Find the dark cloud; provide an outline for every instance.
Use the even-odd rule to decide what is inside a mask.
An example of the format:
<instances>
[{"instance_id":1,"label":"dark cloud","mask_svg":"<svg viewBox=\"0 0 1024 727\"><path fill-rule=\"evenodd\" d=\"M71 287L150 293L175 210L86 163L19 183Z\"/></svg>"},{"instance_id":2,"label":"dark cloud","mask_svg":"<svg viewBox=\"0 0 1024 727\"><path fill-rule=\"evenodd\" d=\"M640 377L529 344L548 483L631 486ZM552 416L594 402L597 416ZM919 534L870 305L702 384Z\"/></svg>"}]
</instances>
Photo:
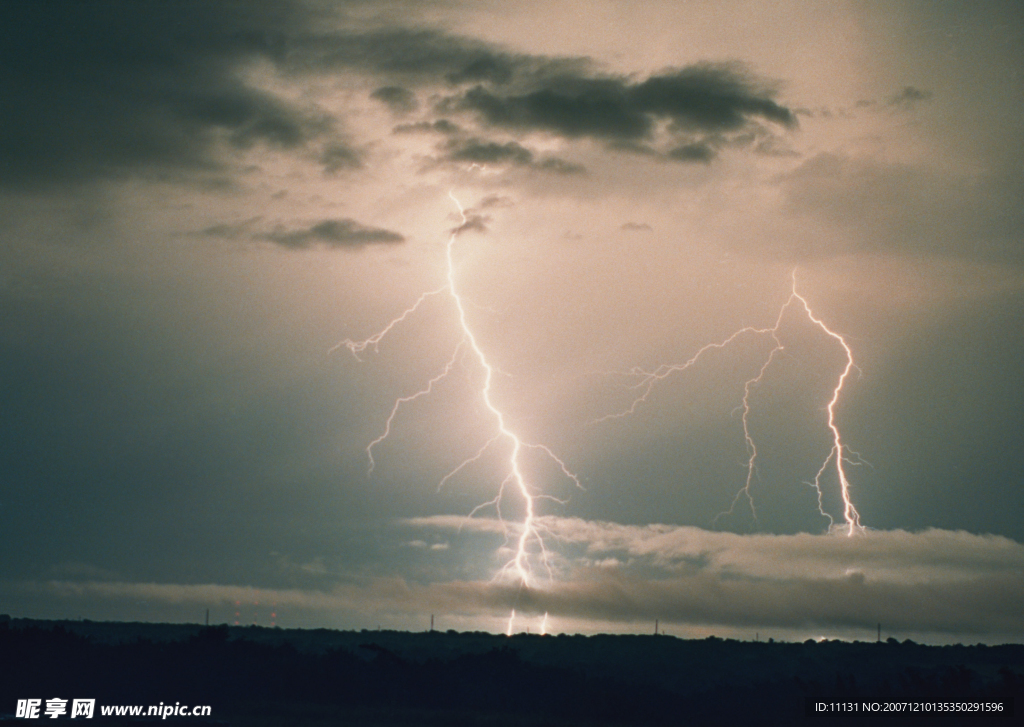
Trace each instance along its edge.
<instances>
[{"instance_id":1,"label":"dark cloud","mask_svg":"<svg viewBox=\"0 0 1024 727\"><path fill-rule=\"evenodd\" d=\"M709 163L715 158L716 154L715 150L706 143L690 143L678 147L672 150L668 154L668 158L678 161L686 162Z\"/></svg>"},{"instance_id":2,"label":"dark cloud","mask_svg":"<svg viewBox=\"0 0 1024 727\"><path fill-rule=\"evenodd\" d=\"M372 244L397 244L405 241L405 237L398 233L380 228L364 226L350 219L325 220L307 228L289 231L280 227L262 237L284 247L292 249L304 249L318 243L329 247L340 248L359 248Z\"/></svg>"},{"instance_id":3,"label":"dark cloud","mask_svg":"<svg viewBox=\"0 0 1024 727\"><path fill-rule=\"evenodd\" d=\"M638 82L628 77L602 74L588 58L558 58L511 53L475 40L429 31L387 29L364 34L342 33L318 36L290 58L288 64L321 69L350 68L403 79L403 83L470 87L446 96L436 107L444 113L472 112L486 126L521 132L545 131L569 138L596 138L611 143L648 141L660 121L668 121L673 134L700 132L719 133L742 131L759 119L788 128L796 127L796 114L773 99L775 93L738 64L701 64L670 70ZM391 85L376 91L402 102L404 86ZM418 123L402 130L430 130Z\"/></svg>"},{"instance_id":4,"label":"dark cloud","mask_svg":"<svg viewBox=\"0 0 1024 727\"><path fill-rule=\"evenodd\" d=\"M262 0L252 3L187 1L168 3L151 0L48 1L0 4L0 27L12 29L0 46L0 74L5 100L0 112L0 187L15 188L80 183L152 170L193 171L225 170L232 152L260 145L296 152L333 172L360 167L360 155L338 134L337 119L312 105L251 85L244 71L260 60L291 76L349 70L371 74L383 82L371 95L399 114L417 109L417 86L445 87L448 94L441 107L474 115L486 126L521 132L544 131L566 137L638 142L649 138L658 121L668 121L675 131L737 131L755 118L793 127L796 118L737 67L703 65L662 73L637 83L625 77L600 75L589 59L545 57L509 52L483 42L433 31L390 28L371 31L323 31L322 17L297 0ZM534 164L540 169L564 174L584 171L569 161L549 159L535 163L526 147L482 142L455 151L459 160ZM456 124L441 120L399 128L455 134Z\"/></svg>"},{"instance_id":5,"label":"dark cloud","mask_svg":"<svg viewBox=\"0 0 1024 727\"><path fill-rule=\"evenodd\" d=\"M509 163L521 165L529 165L533 160L533 154L527 149L516 142L508 142L503 144L472 139L455 145L448 157L454 161L465 161L483 164L492 163Z\"/></svg>"},{"instance_id":6,"label":"dark cloud","mask_svg":"<svg viewBox=\"0 0 1024 727\"><path fill-rule=\"evenodd\" d=\"M404 242L405 238L401 234L381 228L366 226L350 219L324 220L309 227L290 230L281 225L276 226L271 232L262 232L256 229L262 218L256 217L236 223L220 223L209 226L199 231L198 235L233 240L243 239L254 240L269 240L288 249L306 249L318 243L329 247L358 248L372 244L395 244Z\"/></svg>"},{"instance_id":7,"label":"dark cloud","mask_svg":"<svg viewBox=\"0 0 1024 727\"><path fill-rule=\"evenodd\" d=\"M735 131L743 128L755 117L789 127L796 126L796 117L790 110L775 103L767 91L759 89L735 67L699 65L651 77L641 83L632 83L627 78L568 76L543 79L540 87L522 94L504 94L478 85L468 90L459 101L462 107L477 112L487 124L504 128L547 131L571 138L588 137L617 141L636 141L649 138L657 120L668 120L677 130Z\"/></svg>"},{"instance_id":8,"label":"dark cloud","mask_svg":"<svg viewBox=\"0 0 1024 727\"><path fill-rule=\"evenodd\" d=\"M250 3L185 1L168 3L139 0L103 0L88 3L47 0L36 3L0 3L0 26L7 30L0 48L0 64L4 101L0 113L0 186L18 187L80 182L154 168L210 170L222 166L224 150L249 148L259 143L292 150L331 136L332 122L325 115L246 84L239 71L253 59L279 56L285 34L297 32L308 20L300 5L279 0Z\"/></svg>"},{"instance_id":9,"label":"dark cloud","mask_svg":"<svg viewBox=\"0 0 1024 727\"><path fill-rule=\"evenodd\" d=\"M792 112L771 100L771 93L761 89L737 67L700 64L659 76L653 76L642 83L629 89L629 96L634 105L645 113L671 118L673 122L685 127L710 130L734 130L745 126L750 117L757 117L788 127L795 127L796 119Z\"/></svg>"},{"instance_id":10,"label":"dark cloud","mask_svg":"<svg viewBox=\"0 0 1024 727\"><path fill-rule=\"evenodd\" d=\"M642 138L650 132L652 120L628 104L616 83L608 81L584 81L575 84L588 87L564 92L553 89L542 89L520 96L502 97L480 86L470 89L462 99L463 106L478 112L487 123L494 126L526 130L545 130L573 138L587 136L609 138Z\"/></svg>"},{"instance_id":11,"label":"dark cloud","mask_svg":"<svg viewBox=\"0 0 1024 727\"><path fill-rule=\"evenodd\" d=\"M585 167L556 157L547 157L536 161L534 155L530 150L517 142L498 143L476 139L453 141L448 146L448 160L458 162L468 162L481 165L492 164L510 164L563 175L580 174L586 171Z\"/></svg>"},{"instance_id":12,"label":"dark cloud","mask_svg":"<svg viewBox=\"0 0 1024 727\"><path fill-rule=\"evenodd\" d=\"M378 89L371 94L371 97L384 103L395 113L408 113L418 109L418 102L414 93L406 88L394 86L386 86Z\"/></svg>"}]
</instances>

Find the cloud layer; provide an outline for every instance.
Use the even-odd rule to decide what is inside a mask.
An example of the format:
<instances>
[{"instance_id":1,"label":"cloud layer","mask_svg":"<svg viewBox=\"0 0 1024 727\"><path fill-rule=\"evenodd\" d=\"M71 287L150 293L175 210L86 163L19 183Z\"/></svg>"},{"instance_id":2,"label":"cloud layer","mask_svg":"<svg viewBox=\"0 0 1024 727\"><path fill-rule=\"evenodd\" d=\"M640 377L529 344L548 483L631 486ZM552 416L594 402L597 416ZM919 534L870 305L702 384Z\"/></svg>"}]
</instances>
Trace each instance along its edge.
<instances>
[{"instance_id":1,"label":"cloud layer","mask_svg":"<svg viewBox=\"0 0 1024 727\"><path fill-rule=\"evenodd\" d=\"M319 164L328 173L361 166L361 154L344 136L345 116L280 92L273 84L273 75L297 77L344 71L392 81L369 94L401 116L420 109L419 89L442 91L433 106L477 119L477 133L501 132L522 138L537 131L570 139L590 138L603 141L654 142L656 124L667 122L671 145L664 158L708 162L714 154L712 136L743 130L764 121L791 128L796 118L739 66L700 65L671 71L639 81L598 72L590 59L545 57L509 52L479 41L419 29L323 30L306 4L285 0L263 0L253 3L104 0L87 4L53 0L45 2L4 4L0 22L18 30L0 52L5 80L5 103L0 115L0 185L9 188L35 188L143 173L224 173L237 155L258 146L297 155ZM451 161L531 163L535 153L511 139L465 138L441 151ZM535 162L538 169L562 173L582 172L580 165L554 157ZM418 123L447 134L447 120L435 117Z\"/></svg>"},{"instance_id":2,"label":"cloud layer","mask_svg":"<svg viewBox=\"0 0 1024 727\"><path fill-rule=\"evenodd\" d=\"M890 631L965 639L1024 633L1024 546L1006 538L932 529L921 533L871 531L851 538L837 535L742 535L663 525L636 526L545 517L541 526L560 550L553 582L540 577L531 589L498 581L455 581L424 583L399 577L379 577L338 583L320 590L260 588L259 598L281 609L419 617L426 613L442 613L472 620L506 616L511 602L522 615L549 613L587 632L589 623L647 624L655 620L680 626L780 629L790 632L869 631L880 622ZM170 584L64 580L16 585L22 594L46 594L73 602L145 599L170 604L228 604L252 600L253 588L211 584ZM492 536L506 531L497 520L441 516L406 520L403 526L417 530L477 533ZM420 549L445 554L448 544L430 548L418 540L412 543ZM581 547L577 557L566 555Z\"/></svg>"}]
</instances>

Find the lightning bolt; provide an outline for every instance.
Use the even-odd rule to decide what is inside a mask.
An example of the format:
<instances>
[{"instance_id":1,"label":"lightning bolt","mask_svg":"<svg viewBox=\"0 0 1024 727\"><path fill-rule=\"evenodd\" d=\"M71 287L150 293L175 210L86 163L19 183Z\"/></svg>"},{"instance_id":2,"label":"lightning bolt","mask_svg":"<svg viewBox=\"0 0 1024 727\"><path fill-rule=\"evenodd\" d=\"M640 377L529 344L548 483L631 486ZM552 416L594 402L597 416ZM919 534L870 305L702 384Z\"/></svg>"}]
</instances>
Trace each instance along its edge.
<instances>
[{"instance_id":1,"label":"lightning bolt","mask_svg":"<svg viewBox=\"0 0 1024 727\"><path fill-rule=\"evenodd\" d=\"M828 417L828 426L833 436L833 446L828 456L816 474L813 485L819 495L819 511L821 511L821 479L829 465L830 460L834 460L844 509L843 516L847 526L849 536L862 529L859 515L850 497L850 486L843 463L859 464L862 460L859 455L843 445L840 432L835 420L835 408L838 403L843 387L850 373L855 366L851 349L843 337L838 333L832 330L820 319L815 316L806 300L796 292L796 270L792 276L792 297L800 301L808 318L827 334L841 345L846 357L846 362L843 370L839 377L827 407ZM844 451L850 452L856 459L848 458Z\"/></svg>"},{"instance_id":2,"label":"lightning bolt","mask_svg":"<svg viewBox=\"0 0 1024 727\"><path fill-rule=\"evenodd\" d=\"M494 498L473 508L469 517L492 505L501 519L501 504L511 488L523 504L525 514L515 529L519 534L512 538L506 529L506 545L513 544L514 554L498 571L493 580L510 576L521 589L537 586L532 567L533 556L543 565L549 579L554 578L550 552L545 543L541 526L538 521L538 500L547 499L564 502L550 495L540 494L524 473L523 454L525 449L539 450L556 465L564 477L583 490L580 480L550 448L542 444L526 442L508 425L505 415L494 399L492 385L496 369L489 361L468 320L465 301L457 286L455 258L456 241L469 219L462 205L451 191L449 197L458 209L462 224L452 230L446 245L446 284L440 288L423 293L415 302L375 334L363 340L344 339L333 347L331 351L345 347L357 358L370 347L377 353L379 344L393 329L413 316L428 298L446 294L454 308L462 334L445 366L418 391L396 399L386 420L383 432L366 446L370 474L375 467L374 448L387 439L402 408L413 401L431 394L436 384L449 375L461 356L469 355L484 373L478 394L493 422L494 433L475 454L461 462L442 478L438 486L439 490L458 473L478 460L500 441L505 443L509 450L505 475ZM506 632L511 635L517 615L514 606L509 617Z\"/></svg>"},{"instance_id":3,"label":"lightning bolt","mask_svg":"<svg viewBox=\"0 0 1024 727\"><path fill-rule=\"evenodd\" d=\"M635 367L624 374L640 379L632 388L639 391L627 409L595 419L593 424L632 415L647 400L655 386L672 375L688 370L710 351L724 349L742 336L768 336L773 345L756 375L744 383L742 400L736 410L741 411L742 429L748 457L744 484L733 499L729 509L715 517L715 523L722 517L733 513L738 503L745 499L751 510L753 517L757 520L757 511L751 488L757 476L758 449L750 426L751 394L763 381L766 373L785 347L778 334L788 310L800 307L806 318L825 334L839 344L845 356L845 364L838 378L827 406L827 426L833 440L829 453L809 484L816 492L819 513L829 520L829 530L835 527L835 518L823 508L823 478L833 465L839 485L839 494L843 504L843 527L849 537L864 529L852 500L845 464L857 465L864 462L860 455L845 445L836 421L836 409L846 382L855 366L852 350L842 335L828 327L821 318L815 315L808 301L797 290L795 269L792 273L790 295L780 308L774 325L767 328L743 327L721 341L705 345L688 360L680 364L664 364L652 370Z\"/></svg>"}]
</instances>

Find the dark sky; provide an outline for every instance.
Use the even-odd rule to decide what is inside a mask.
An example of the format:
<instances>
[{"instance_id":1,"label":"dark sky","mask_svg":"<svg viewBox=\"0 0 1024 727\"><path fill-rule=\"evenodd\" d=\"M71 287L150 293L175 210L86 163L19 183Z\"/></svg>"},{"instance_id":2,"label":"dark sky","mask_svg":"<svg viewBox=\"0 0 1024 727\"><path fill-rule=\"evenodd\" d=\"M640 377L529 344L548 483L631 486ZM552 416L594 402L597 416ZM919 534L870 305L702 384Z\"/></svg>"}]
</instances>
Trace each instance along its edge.
<instances>
[{"instance_id":1,"label":"dark sky","mask_svg":"<svg viewBox=\"0 0 1024 727\"><path fill-rule=\"evenodd\" d=\"M219 621L300 626L424 628L433 612L444 629L648 632L655 618L678 636L870 637L879 620L894 634L932 642L1019 640L1024 634L1024 426L1019 374L1024 357L1023 25L1019 3L587 2L134 2L3 3L0 16L0 612L20 616L140 620Z\"/></svg>"}]
</instances>

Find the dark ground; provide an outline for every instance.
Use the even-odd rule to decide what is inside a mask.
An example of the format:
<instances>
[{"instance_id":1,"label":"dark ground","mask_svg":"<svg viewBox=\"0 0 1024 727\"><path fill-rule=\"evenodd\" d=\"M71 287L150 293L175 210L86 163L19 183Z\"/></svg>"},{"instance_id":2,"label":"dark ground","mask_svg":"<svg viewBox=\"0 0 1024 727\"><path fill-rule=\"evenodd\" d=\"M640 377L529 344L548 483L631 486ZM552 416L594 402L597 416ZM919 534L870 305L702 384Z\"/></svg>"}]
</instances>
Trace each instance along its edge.
<instances>
[{"instance_id":1,"label":"dark ground","mask_svg":"<svg viewBox=\"0 0 1024 727\"><path fill-rule=\"evenodd\" d=\"M353 726L572 727L586 725L657 725L1016 724L1013 705L1024 705L1024 645L938 647L896 642L751 643L712 638L696 641L663 636L499 636L486 633L298 630L239 627L13 619L0 622L0 717L31 725L15 716L18 699L77 698L96 699L96 716L85 724L180 724L246 727L345 725ZM176 704L212 706L211 717L103 719L99 706ZM1001 702L1001 712L937 712L931 703L972 705ZM928 712L865 713L866 706L914 704ZM808 714L808 706L818 702L843 711Z\"/></svg>"}]
</instances>

